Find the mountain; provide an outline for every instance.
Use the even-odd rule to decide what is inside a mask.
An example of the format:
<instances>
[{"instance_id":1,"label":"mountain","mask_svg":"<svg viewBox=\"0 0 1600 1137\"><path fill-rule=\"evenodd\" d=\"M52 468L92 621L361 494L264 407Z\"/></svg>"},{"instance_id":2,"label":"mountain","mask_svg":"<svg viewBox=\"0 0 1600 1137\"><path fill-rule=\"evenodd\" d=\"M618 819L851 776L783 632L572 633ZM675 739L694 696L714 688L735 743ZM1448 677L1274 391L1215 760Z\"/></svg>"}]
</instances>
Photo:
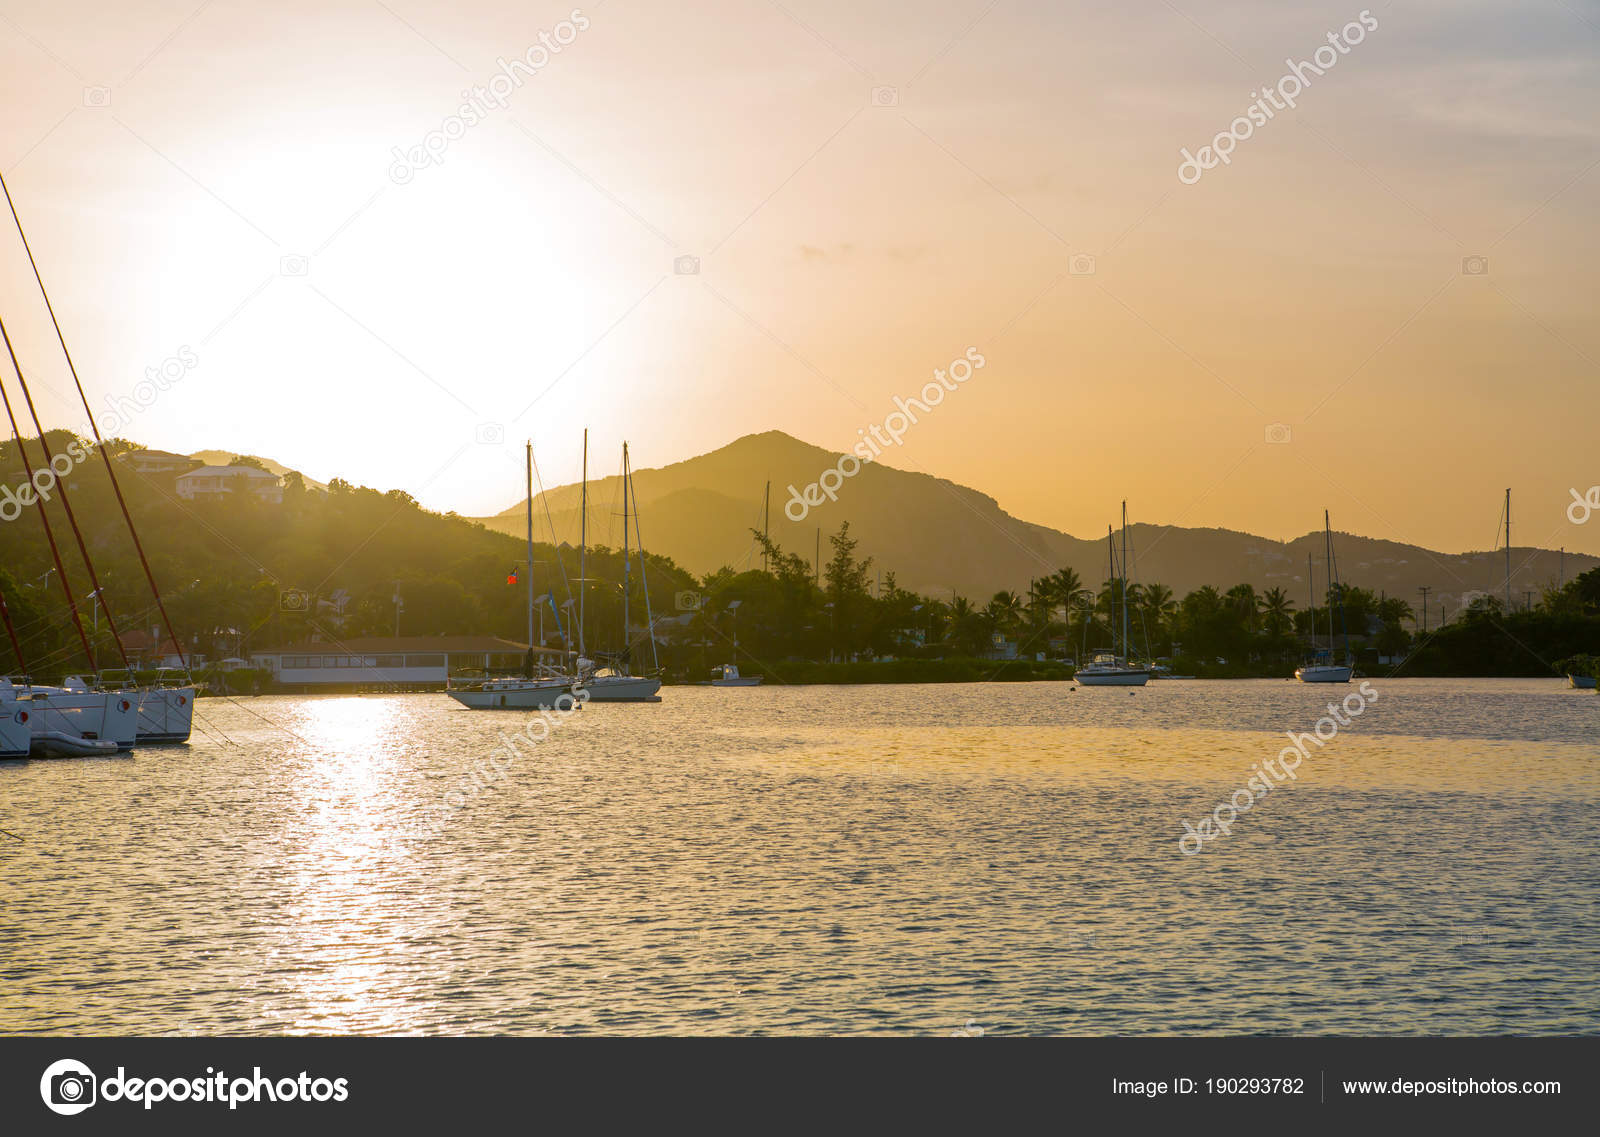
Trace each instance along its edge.
<instances>
[{"instance_id":1,"label":"mountain","mask_svg":"<svg viewBox=\"0 0 1600 1137\"><path fill-rule=\"evenodd\" d=\"M635 470L634 479L646 548L701 576L725 566L760 567L760 552L749 531L761 525L763 487L771 479L771 536L782 548L812 559L820 525L824 542L846 520L876 569L895 572L900 587L943 598L954 592L981 601L1001 589L1024 590L1030 580L1070 566L1094 589L1109 575L1105 540L1080 538L1010 516L990 496L930 475L870 462L798 524L785 514L791 486L807 487L842 456L777 431L745 436L713 452L660 468ZM1326 586L1320 530L1285 543L1226 529L1198 529L1135 523L1128 528L1137 581L1163 583L1179 596L1207 584L1223 589L1244 581L1259 589L1281 586L1303 607L1307 594L1307 555L1315 556L1319 592ZM1498 595L1503 588L1504 552L1450 554L1338 532L1334 542L1341 580L1416 602L1419 585L1431 587L1430 606L1448 597L1452 609L1478 589ZM590 543L620 546L620 478L613 476L590 481ZM535 506L535 536L549 539L546 502L559 540L577 543L580 486L552 488ZM1514 547L1512 588L1516 601L1558 578L1559 553ZM489 528L519 536L525 531L524 506L520 502L500 514L480 520ZM1567 579L1600 564L1600 558L1568 554Z\"/></svg>"}]
</instances>

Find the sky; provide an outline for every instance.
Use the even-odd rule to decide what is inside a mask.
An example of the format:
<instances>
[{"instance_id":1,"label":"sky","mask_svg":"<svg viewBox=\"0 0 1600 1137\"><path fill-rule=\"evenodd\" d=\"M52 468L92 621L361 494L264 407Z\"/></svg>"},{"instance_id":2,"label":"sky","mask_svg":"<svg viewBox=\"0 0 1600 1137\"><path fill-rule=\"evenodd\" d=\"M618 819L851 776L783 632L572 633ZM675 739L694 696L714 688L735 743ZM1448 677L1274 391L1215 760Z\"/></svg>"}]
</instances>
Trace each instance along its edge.
<instances>
[{"instance_id":1,"label":"sky","mask_svg":"<svg viewBox=\"0 0 1600 1137\"><path fill-rule=\"evenodd\" d=\"M122 434L155 448L260 453L325 480L407 490L430 509L495 513L521 496L521 440L533 439L546 483L574 481L585 426L603 474L625 438L638 467L668 464L770 428L843 451L972 348L986 363L907 429L881 460L982 489L1015 516L1088 537L1127 499L1135 521L1239 529L1282 540L1317 528L1327 507L1337 528L1451 551L1493 548L1504 489L1514 491L1514 542L1600 554L1600 530L1574 502L1600 481L1600 326L1592 317L1600 266L1600 3L1160 3L1117 5L1001 0L520 3L420 1L0 0L0 161L97 414L122 400ZM0 225L0 304L48 424L88 431L16 235Z\"/></svg>"}]
</instances>

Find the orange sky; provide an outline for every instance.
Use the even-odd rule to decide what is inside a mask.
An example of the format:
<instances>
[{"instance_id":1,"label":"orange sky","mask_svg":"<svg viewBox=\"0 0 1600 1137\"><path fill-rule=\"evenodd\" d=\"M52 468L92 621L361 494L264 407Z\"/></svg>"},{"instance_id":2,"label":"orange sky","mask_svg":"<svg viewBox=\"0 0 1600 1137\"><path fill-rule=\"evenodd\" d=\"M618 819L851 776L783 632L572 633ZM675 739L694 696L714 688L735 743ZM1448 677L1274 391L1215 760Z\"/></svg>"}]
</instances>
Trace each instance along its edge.
<instances>
[{"instance_id":1,"label":"orange sky","mask_svg":"<svg viewBox=\"0 0 1600 1137\"><path fill-rule=\"evenodd\" d=\"M989 361L884 459L978 487L1016 515L1085 536L1099 532L1125 496L1136 520L1294 536L1317 527L1325 505L1339 528L1451 550L1491 547L1503 489L1513 487L1517 541L1600 554L1600 525L1570 522L1571 491L1600 483L1597 419L1600 112L1595 5L1374 4L1375 28L1193 186L1179 180L1180 147L1195 152L1358 13L1359 5L994 3L729 2L561 4L423 1L0 3L0 157L97 410L187 346L199 361L123 431L152 447L258 452L326 478L407 489L430 507L474 514L502 509L520 493L520 438L533 436L548 481L574 479L581 427L607 457L628 437L638 466L665 464L772 427L842 451L970 346ZM0 231L0 299L52 423L85 430L16 240ZM529 47L537 67L468 125L458 108ZM433 131L441 160L397 181L392 168ZM1488 273L1462 273L1466 256L1487 257Z\"/></svg>"}]
</instances>

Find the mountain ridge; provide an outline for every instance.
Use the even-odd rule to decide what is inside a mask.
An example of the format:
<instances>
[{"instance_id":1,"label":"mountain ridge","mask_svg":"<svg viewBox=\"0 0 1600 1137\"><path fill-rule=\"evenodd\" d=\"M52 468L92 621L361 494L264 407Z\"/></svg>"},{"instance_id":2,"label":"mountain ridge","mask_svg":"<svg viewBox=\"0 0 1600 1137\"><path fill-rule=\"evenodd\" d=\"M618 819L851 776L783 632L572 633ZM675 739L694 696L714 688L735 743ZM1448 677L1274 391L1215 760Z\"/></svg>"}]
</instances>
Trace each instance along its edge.
<instances>
[{"instance_id":1,"label":"mountain ridge","mask_svg":"<svg viewBox=\"0 0 1600 1137\"><path fill-rule=\"evenodd\" d=\"M1070 566L1093 588L1110 575L1105 541L1079 537L1010 515L989 494L925 472L902 470L881 462L864 463L836 488L837 500L801 511L790 487L807 487L845 456L774 430L740 437L706 454L634 472L634 495L645 518L640 526L647 549L702 577L727 565L739 570L760 566L759 548L749 531L761 525L763 487L772 481L770 536L784 549L814 561L820 525L823 561L830 555L825 541L845 520L879 572L894 571L898 585L929 595L985 598L1000 589L1024 590L1030 580ZM1127 529L1136 580L1165 584L1180 596L1207 583L1222 589L1243 581L1259 589L1283 586L1299 604L1310 594L1305 558L1312 556L1319 591L1327 586L1319 529L1284 542L1222 527L1189 528L1132 521ZM1335 562L1342 580L1415 601L1419 585L1431 588L1430 604L1504 591L1503 550L1446 553L1391 540L1335 531ZM571 543L578 542L579 485L549 488L535 503L535 536ZM617 518L621 476L611 475L589 482L590 543L621 545ZM1513 605L1557 579L1560 554L1555 551L1513 547ZM474 519L499 532L521 535L525 527L523 502L499 514ZM1600 565L1600 557L1567 553L1566 577Z\"/></svg>"}]
</instances>

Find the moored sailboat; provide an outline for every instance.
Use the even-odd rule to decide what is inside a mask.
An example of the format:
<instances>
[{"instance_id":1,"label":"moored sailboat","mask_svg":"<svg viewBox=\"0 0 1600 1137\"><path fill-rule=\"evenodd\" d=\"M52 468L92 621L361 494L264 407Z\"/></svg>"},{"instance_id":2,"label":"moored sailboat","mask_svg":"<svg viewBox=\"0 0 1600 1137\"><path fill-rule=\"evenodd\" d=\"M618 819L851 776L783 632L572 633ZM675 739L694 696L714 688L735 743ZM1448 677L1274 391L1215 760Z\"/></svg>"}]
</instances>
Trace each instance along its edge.
<instances>
[{"instance_id":1,"label":"moored sailboat","mask_svg":"<svg viewBox=\"0 0 1600 1137\"><path fill-rule=\"evenodd\" d=\"M1295 679L1305 683L1348 683L1352 677L1354 669L1350 659L1347 632L1344 636L1344 652L1346 663L1335 662L1333 655L1334 626L1333 614L1336 603L1339 611L1340 629L1343 633L1344 615L1341 588L1338 581L1336 562L1334 557L1328 511L1325 510L1325 553L1329 571L1329 589L1330 601L1328 606L1329 636L1327 652L1314 652L1313 659L1295 670ZM1315 646L1315 626L1313 622L1312 632L1313 650Z\"/></svg>"},{"instance_id":2,"label":"moored sailboat","mask_svg":"<svg viewBox=\"0 0 1600 1137\"><path fill-rule=\"evenodd\" d=\"M633 491L627 444L623 443L622 487L623 515L623 548L622 625L624 642L621 650L610 655L609 666L597 667L594 661L580 657L577 662L576 688L586 691L591 701L614 702L659 701L660 678L630 675L629 611L631 587L631 551L629 541L629 504ZM654 622L649 610L648 586L646 581L645 598L652 650L655 651ZM586 517L580 520L580 539L586 547ZM587 489L585 462L583 508L586 514ZM641 536L639 548L642 574L644 565ZM637 524L637 501L633 501L635 526ZM580 615L580 646L583 641Z\"/></svg>"},{"instance_id":3,"label":"moored sailboat","mask_svg":"<svg viewBox=\"0 0 1600 1137\"><path fill-rule=\"evenodd\" d=\"M1076 670L1074 677L1079 684L1090 686L1145 686L1151 677L1151 671L1148 667L1129 661L1130 649L1128 602L1127 543L1127 519L1126 502L1122 503L1123 534L1122 577L1118 577L1116 544L1108 525L1108 542L1112 585L1120 592L1112 611L1112 650L1095 652L1088 663ZM1120 609L1122 654L1117 653L1117 637L1116 616Z\"/></svg>"},{"instance_id":4,"label":"moored sailboat","mask_svg":"<svg viewBox=\"0 0 1600 1137\"><path fill-rule=\"evenodd\" d=\"M469 709L531 709L566 708L575 705L572 682L565 675L551 674L535 664L534 625L532 506L533 459L531 441L526 446L527 480L527 548L528 552L527 605L528 649L523 676L496 678L487 677L458 684L447 677L446 695Z\"/></svg>"}]
</instances>

